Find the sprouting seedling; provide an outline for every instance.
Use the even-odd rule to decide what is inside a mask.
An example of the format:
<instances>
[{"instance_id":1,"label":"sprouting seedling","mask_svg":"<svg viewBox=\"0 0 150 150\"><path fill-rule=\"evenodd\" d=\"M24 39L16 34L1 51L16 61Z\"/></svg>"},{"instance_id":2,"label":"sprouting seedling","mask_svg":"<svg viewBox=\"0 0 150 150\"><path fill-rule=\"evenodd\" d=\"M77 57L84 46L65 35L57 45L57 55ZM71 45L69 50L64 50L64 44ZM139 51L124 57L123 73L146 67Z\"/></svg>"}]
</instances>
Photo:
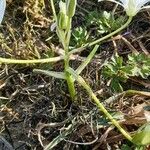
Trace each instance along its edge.
<instances>
[{"instance_id":1,"label":"sprouting seedling","mask_svg":"<svg viewBox=\"0 0 150 150\"><path fill-rule=\"evenodd\" d=\"M0 25L1 23L2 22L5 11L6 5L6 0L0 0Z\"/></svg>"},{"instance_id":2,"label":"sprouting seedling","mask_svg":"<svg viewBox=\"0 0 150 150\"><path fill-rule=\"evenodd\" d=\"M119 2L116 0L106 0L109 1L114 2L124 7L125 10L127 15L129 16L133 16L132 17L136 15L139 11L146 8L150 8L150 5L145 6L149 1L150 3L150 0L120 0L120 2ZM105 1L103 0L99 0L99 2L101 1Z\"/></svg>"}]
</instances>

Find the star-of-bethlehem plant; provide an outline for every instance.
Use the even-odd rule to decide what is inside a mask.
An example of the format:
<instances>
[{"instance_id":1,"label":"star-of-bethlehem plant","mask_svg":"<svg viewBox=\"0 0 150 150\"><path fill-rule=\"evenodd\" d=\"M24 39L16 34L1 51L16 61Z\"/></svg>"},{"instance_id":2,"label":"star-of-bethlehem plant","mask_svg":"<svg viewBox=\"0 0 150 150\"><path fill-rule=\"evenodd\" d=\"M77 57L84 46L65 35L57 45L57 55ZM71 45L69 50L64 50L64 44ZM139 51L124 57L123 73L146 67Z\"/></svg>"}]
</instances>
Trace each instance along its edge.
<instances>
[{"instance_id":1,"label":"star-of-bethlehem plant","mask_svg":"<svg viewBox=\"0 0 150 150\"><path fill-rule=\"evenodd\" d=\"M75 100L76 90L75 92L74 82L77 81L87 92L100 111L102 111L105 115L112 123L113 125L117 127L120 132L130 141L136 144L140 144L144 145L150 143L150 139L148 138L147 138L150 132L150 127L145 127L143 131L139 131L135 134L132 136L126 131L122 128L120 124L113 118L105 108L103 105L96 96L90 87L80 75L82 71L88 64L91 60L95 54L99 46L98 43L109 38L118 33L129 25L132 20L132 19L140 10L145 8L149 8L149 6L145 6L143 5L147 4L150 0L122 0L118 1L114 0L110 0L108 1L114 2L123 6L125 10L128 17L128 19L125 24L121 26L121 27L109 34L103 37L76 49L70 50L69 44L71 35L72 19L75 13L77 2L77 0L65 0L65 2L64 2L60 0L59 6L60 10L58 14L56 14L53 0L50 0L53 13L56 24L56 32L63 47L64 51L64 52L61 56L50 58L43 59L25 60L20 60L4 58L0 57L0 63L9 64L27 64L44 63L57 62L61 60L64 60L64 72L57 72L45 70L36 69L32 70L35 72L44 74L58 78L63 79L67 81L69 93L72 100L73 101ZM69 66L69 61L72 54L77 53L83 51L86 47L90 47L94 46L93 50L90 53L84 62L75 70ZM0 0L0 24L2 20L4 15L6 5L6 1L4 0ZM137 91L129 90L128 93L131 94L138 93L141 91ZM44 148L48 150L48 147Z\"/></svg>"}]
</instances>

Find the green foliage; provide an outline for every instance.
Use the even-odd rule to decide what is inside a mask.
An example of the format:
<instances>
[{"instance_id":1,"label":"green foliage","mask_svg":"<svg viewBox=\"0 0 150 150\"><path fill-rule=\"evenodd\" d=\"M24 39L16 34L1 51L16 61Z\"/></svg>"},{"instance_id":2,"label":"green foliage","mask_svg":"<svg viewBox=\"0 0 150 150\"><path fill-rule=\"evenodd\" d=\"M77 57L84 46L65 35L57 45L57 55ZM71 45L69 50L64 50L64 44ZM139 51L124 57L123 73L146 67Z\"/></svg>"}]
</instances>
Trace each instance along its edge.
<instances>
[{"instance_id":1,"label":"green foliage","mask_svg":"<svg viewBox=\"0 0 150 150\"><path fill-rule=\"evenodd\" d=\"M124 62L122 57L121 57L116 54L117 55L113 56L109 62L107 61L104 65L102 72L103 77L110 80L110 84L109 84L112 90L116 92L120 92L124 90L123 89L120 83L123 82L125 83L129 77L134 76L140 76L143 78L147 78L150 74L150 58L144 54L132 54L128 55L128 59L126 63Z\"/></svg>"},{"instance_id":2,"label":"green foliage","mask_svg":"<svg viewBox=\"0 0 150 150\"><path fill-rule=\"evenodd\" d=\"M128 55L128 63L131 67L132 65L133 71L132 69L133 75L134 76L141 76L141 77L146 79L149 75L150 77L150 57L146 55L141 53L142 54L132 54Z\"/></svg>"},{"instance_id":3,"label":"green foliage","mask_svg":"<svg viewBox=\"0 0 150 150\"><path fill-rule=\"evenodd\" d=\"M124 143L121 147L121 150L131 150L131 147L125 144Z\"/></svg>"},{"instance_id":4,"label":"green foliage","mask_svg":"<svg viewBox=\"0 0 150 150\"><path fill-rule=\"evenodd\" d=\"M146 147L144 146L139 146L135 147L135 150L146 150Z\"/></svg>"},{"instance_id":5,"label":"green foliage","mask_svg":"<svg viewBox=\"0 0 150 150\"><path fill-rule=\"evenodd\" d=\"M110 12L104 11L101 13L100 12L95 10L95 11L90 12L86 17L85 20L85 26L81 27L81 26L74 29L73 34L72 32L73 37L71 41L71 45L76 45L76 47L81 46L87 43L88 42L90 42L93 37L88 33L87 29L92 27L96 28L96 35L107 33L109 33L119 28L121 24L124 24L126 18L124 16L120 16L115 19L114 14ZM94 37L95 39L95 36Z\"/></svg>"},{"instance_id":6,"label":"green foliage","mask_svg":"<svg viewBox=\"0 0 150 150\"><path fill-rule=\"evenodd\" d=\"M120 26L120 25L124 24L125 20L125 17L124 16L120 16L115 19L114 14L110 12L104 11L101 13L99 11L95 10L95 11L90 12L86 18L86 26L89 27L92 25L93 26L99 27L97 28L97 32L101 34L111 32L119 28Z\"/></svg>"},{"instance_id":7,"label":"green foliage","mask_svg":"<svg viewBox=\"0 0 150 150\"><path fill-rule=\"evenodd\" d=\"M116 53L116 55L112 57L110 61L105 63L104 66L103 71L102 69L102 74L106 79L110 79L110 87L111 87L113 91L118 92L124 91L123 90L123 89L120 83L121 82L126 82L130 74L131 76L132 74L132 70L131 72L132 67L130 66L125 66L123 63L123 58L119 56Z\"/></svg>"},{"instance_id":8,"label":"green foliage","mask_svg":"<svg viewBox=\"0 0 150 150\"><path fill-rule=\"evenodd\" d=\"M138 146L136 145L132 146L132 147L126 144L124 144L121 146L121 150L132 150L130 149L139 150L146 150L145 147L146 146Z\"/></svg>"},{"instance_id":9,"label":"green foliage","mask_svg":"<svg viewBox=\"0 0 150 150\"><path fill-rule=\"evenodd\" d=\"M150 135L150 124L148 124L150 123L146 124L139 128L139 129L135 134L133 137L133 141L132 139L133 143L134 143L138 145L146 145L150 144L150 137L149 139Z\"/></svg>"},{"instance_id":10,"label":"green foliage","mask_svg":"<svg viewBox=\"0 0 150 150\"><path fill-rule=\"evenodd\" d=\"M89 40L89 35L85 27L78 27L74 29L72 33L72 36L71 45L75 45L76 47L83 46L85 44L89 41L88 38Z\"/></svg>"}]
</instances>

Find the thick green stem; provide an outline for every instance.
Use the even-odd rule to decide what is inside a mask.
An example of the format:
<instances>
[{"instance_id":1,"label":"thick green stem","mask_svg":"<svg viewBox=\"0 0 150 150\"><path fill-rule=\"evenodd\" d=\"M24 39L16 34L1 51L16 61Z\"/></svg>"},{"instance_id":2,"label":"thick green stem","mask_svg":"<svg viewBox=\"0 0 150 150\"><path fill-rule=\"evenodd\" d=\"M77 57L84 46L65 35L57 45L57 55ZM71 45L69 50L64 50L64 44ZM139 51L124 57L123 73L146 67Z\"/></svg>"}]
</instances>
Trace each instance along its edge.
<instances>
[{"instance_id":1,"label":"thick green stem","mask_svg":"<svg viewBox=\"0 0 150 150\"><path fill-rule=\"evenodd\" d=\"M65 55L64 63L65 63L64 71L66 75L66 78L69 92L72 100L74 100L76 94L75 90L74 81L71 75L67 71L69 68L69 55L70 57L69 52L69 46L70 40L71 28L72 18L69 18L68 21L68 26L65 33L66 35L65 39L62 39L63 43L62 44L64 45Z\"/></svg>"},{"instance_id":2,"label":"thick green stem","mask_svg":"<svg viewBox=\"0 0 150 150\"><path fill-rule=\"evenodd\" d=\"M70 96L73 102L76 94L74 83L74 81L71 75L69 74L71 73L66 72L66 78L69 92Z\"/></svg>"},{"instance_id":3,"label":"thick green stem","mask_svg":"<svg viewBox=\"0 0 150 150\"><path fill-rule=\"evenodd\" d=\"M72 76L66 71L69 67L69 45L70 41L71 29L72 18L68 18L67 28L64 30L60 29L58 25L57 28L57 32L61 35L60 33L64 33L63 36L59 36L59 38L63 46L65 52L64 61L64 71L66 78L67 83L69 92L72 100L74 100L75 95L75 91L74 82ZM53 0L51 0L51 5L53 13L56 23L57 23L57 17L55 9Z\"/></svg>"},{"instance_id":4,"label":"thick green stem","mask_svg":"<svg viewBox=\"0 0 150 150\"><path fill-rule=\"evenodd\" d=\"M105 36L90 43L88 43L81 47L73 50L69 52L69 55L71 55L71 54L79 52L88 47L90 47L94 45L99 43L100 42L109 38L116 34L127 27L130 23L131 22L133 17L130 16L125 24L123 25L119 28L113 32L112 32L109 34Z\"/></svg>"},{"instance_id":5,"label":"thick green stem","mask_svg":"<svg viewBox=\"0 0 150 150\"><path fill-rule=\"evenodd\" d=\"M72 75L79 83L80 84L82 85L84 89L88 92L89 96L91 96L91 97L98 108L99 110L103 112L108 119L112 122L114 126L116 126L121 133L130 141L132 141L132 138L128 132L123 129L120 125L109 113L105 108L103 105L104 104L101 104L99 100L93 92L92 90L84 80L81 76L77 75L77 73L72 69L70 67L68 71L71 75L72 73Z\"/></svg>"},{"instance_id":6,"label":"thick green stem","mask_svg":"<svg viewBox=\"0 0 150 150\"><path fill-rule=\"evenodd\" d=\"M75 92L74 81L71 75L69 75L71 74L67 72L67 71L69 67L69 58L68 51L68 47L66 47L65 52L66 59L65 57L64 61L65 65L64 71L66 75L66 78L69 92L72 100L74 100L75 96Z\"/></svg>"}]
</instances>

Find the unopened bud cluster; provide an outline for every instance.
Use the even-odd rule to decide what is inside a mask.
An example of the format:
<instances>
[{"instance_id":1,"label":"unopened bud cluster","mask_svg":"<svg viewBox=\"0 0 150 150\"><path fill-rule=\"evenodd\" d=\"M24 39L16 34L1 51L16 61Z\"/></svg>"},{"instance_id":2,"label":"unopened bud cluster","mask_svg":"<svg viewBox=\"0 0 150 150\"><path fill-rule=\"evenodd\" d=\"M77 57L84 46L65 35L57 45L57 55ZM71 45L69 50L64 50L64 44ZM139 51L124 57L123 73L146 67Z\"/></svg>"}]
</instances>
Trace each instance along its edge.
<instances>
[{"instance_id":1,"label":"unopened bud cluster","mask_svg":"<svg viewBox=\"0 0 150 150\"><path fill-rule=\"evenodd\" d=\"M72 18L74 16L76 8L77 2L77 0L66 0L66 2L61 1L59 2L59 6L60 10L58 16L58 23L57 23L59 28L63 30L67 29L68 24L71 17Z\"/></svg>"}]
</instances>

